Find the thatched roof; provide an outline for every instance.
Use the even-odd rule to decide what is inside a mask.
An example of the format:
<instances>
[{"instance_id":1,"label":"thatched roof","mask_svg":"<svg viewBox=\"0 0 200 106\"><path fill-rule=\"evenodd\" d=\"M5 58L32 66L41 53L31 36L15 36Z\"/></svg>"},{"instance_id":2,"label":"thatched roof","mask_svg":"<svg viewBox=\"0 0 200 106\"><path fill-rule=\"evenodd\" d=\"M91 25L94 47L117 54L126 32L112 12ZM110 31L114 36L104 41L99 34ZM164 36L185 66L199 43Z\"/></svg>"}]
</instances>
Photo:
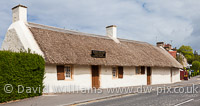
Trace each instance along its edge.
<instances>
[{"instance_id":1,"label":"thatched roof","mask_svg":"<svg viewBox=\"0 0 200 106\"><path fill-rule=\"evenodd\" d=\"M62 65L67 64L92 65L98 65L121 66L149 66L168 67L172 67L181 68L182 66L166 51L162 49L147 43L143 42L135 41L131 40L119 39L120 43L115 42L107 36L96 35L67 30L52 27L31 23L30 22L28 26L41 49L44 53L46 62L48 64L58 64ZM95 50L106 51L106 58L95 58L91 57L91 50Z\"/></svg>"}]
</instances>

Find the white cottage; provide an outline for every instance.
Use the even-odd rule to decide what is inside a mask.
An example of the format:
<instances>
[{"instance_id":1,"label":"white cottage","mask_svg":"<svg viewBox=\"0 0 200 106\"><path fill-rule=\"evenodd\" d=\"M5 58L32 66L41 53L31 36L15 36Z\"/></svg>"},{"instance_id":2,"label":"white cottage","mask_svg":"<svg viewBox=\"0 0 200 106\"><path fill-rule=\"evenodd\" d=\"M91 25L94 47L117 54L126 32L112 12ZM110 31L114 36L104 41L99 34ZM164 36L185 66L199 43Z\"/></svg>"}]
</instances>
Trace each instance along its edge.
<instances>
[{"instance_id":1,"label":"white cottage","mask_svg":"<svg viewBox=\"0 0 200 106\"><path fill-rule=\"evenodd\" d=\"M54 92L52 87L59 86L72 86L79 89L84 88L101 88L122 87L142 85L159 84L163 84L172 83L180 81L180 75L179 68L182 68L182 65L173 58L169 53L162 49L147 43L138 41L117 38L117 27L113 25L106 27L106 36L101 35L97 35L68 30L33 23L27 22L27 7L20 5L12 8L13 14L13 22L8 29L8 30L2 45L2 50L11 50L17 52L21 50L26 50L30 49L34 52L43 56L46 62L45 71L45 77L44 84L49 88L49 92Z\"/></svg>"}]
</instances>

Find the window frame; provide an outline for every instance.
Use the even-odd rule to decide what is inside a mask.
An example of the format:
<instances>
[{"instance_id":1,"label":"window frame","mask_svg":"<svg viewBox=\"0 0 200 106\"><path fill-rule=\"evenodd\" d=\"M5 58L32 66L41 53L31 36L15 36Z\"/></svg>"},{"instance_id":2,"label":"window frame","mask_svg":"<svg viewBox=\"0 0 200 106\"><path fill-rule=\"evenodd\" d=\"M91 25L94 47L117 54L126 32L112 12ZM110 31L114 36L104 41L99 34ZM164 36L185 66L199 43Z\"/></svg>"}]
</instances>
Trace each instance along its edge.
<instances>
[{"instance_id":1,"label":"window frame","mask_svg":"<svg viewBox=\"0 0 200 106\"><path fill-rule=\"evenodd\" d=\"M73 80L73 66L71 65L65 65L64 68L64 72L65 80ZM66 77L67 72L67 68L69 67L70 71L70 77Z\"/></svg>"},{"instance_id":2,"label":"window frame","mask_svg":"<svg viewBox=\"0 0 200 106\"><path fill-rule=\"evenodd\" d=\"M136 75L145 75L146 71L146 67L144 66L138 66L135 68L135 71ZM142 67L145 69L143 70L142 71ZM137 71L138 68L138 73Z\"/></svg>"},{"instance_id":3,"label":"window frame","mask_svg":"<svg viewBox=\"0 0 200 106\"><path fill-rule=\"evenodd\" d=\"M139 66L135 68L135 71L136 75L141 75L141 66L140 68Z\"/></svg>"},{"instance_id":4,"label":"window frame","mask_svg":"<svg viewBox=\"0 0 200 106\"><path fill-rule=\"evenodd\" d=\"M114 79L118 79L118 69L115 65L113 68L112 66L112 78ZM115 67L115 77L113 76L114 74L113 75L113 70Z\"/></svg>"},{"instance_id":5,"label":"window frame","mask_svg":"<svg viewBox=\"0 0 200 106\"><path fill-rule=\"evenodd\" d=\"M123 75L122 73L122 78L119 78L119 69L117 68L122 67L123 69L123 73L124 73L124 67L122 66L114 66L111 68L112 72L112 78L115 79L123 79L124 74ZM115 76L114 78L113 74L114 76L113 71L114 67L116 71L115 72Z\"/></svg>"},{"instance_id":6,"label":"window frame","mask_svg":"<svg viewBox=\"0 0 200 106\"><path fill-rule=\"evenodd\" d=\"M142 66L140 67L141 71L141 75L145 75L145 73L146 67L144 66ZM143 69L145 70L142 70Z\"/></svg>"}]
</instances>

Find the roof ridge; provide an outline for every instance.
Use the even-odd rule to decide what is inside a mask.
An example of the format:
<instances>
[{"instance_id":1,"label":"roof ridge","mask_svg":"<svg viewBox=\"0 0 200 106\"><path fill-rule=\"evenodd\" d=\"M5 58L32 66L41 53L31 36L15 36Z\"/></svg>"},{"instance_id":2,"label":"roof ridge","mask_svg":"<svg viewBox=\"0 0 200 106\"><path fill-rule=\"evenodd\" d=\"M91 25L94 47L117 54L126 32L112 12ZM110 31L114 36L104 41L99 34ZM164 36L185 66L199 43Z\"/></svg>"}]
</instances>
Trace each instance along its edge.
<instances>
[{"instance_id":1,"label":"roof ridge","mask_svg":"<svg viewBox=\"0 0 200 106\"><path fill-rule=\"evenodd\" d=\"M35 23L29 22L28 23L29 28L30 27L34 27L44 29L55 31L64 33L68 33L77 35L81 35L95 37L101 38L110 39L109 37L101 35L93 34L82 32L72 30L59 28L57 27L45 25Z\"/></svg>"},{"instance_id":2,"label":"roof ridge","mask_svg":"<svg viewBox=\"0 0 200 106\"><path fill-rule=\"evenodd\" d=\"M45 25L36 23L28 22L28 26L30 27L34 27L44 29L55 31L64 33L68 33L77 35L81 35L93 37L101 38L108 39L112 40L110 37L102 35L88 33L76 31L74 30L65 29L52 26ZM149 44L149 43L141 41L132 40L120 38L116 38L120 41L128 42L143 43Z\"/></svg>"}]
</instances>

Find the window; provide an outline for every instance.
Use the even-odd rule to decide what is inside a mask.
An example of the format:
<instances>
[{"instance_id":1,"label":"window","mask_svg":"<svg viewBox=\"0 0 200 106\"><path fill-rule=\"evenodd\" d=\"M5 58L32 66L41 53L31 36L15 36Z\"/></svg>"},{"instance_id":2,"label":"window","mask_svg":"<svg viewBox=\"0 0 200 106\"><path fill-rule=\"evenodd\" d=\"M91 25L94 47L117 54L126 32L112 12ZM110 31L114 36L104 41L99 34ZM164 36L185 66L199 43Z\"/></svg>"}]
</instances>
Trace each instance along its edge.
<instances>
[{"instance_id":1,"label":"window","mask_svg":"<svg viewBox=\"0 0 200 106\"><path fill-rule=\"evenodd\" d=\"M141 74L141 72L140 67L136 67L136 74Z\"/></svg>"},{"instance_id":2,"label":"window","mask_svg":"<svg viewBox=\"0 0 200 106\"><path fill-rule=\"evenodd\" d=\"M118 78L123 78L123 67L118 67Z\"/></svg>"},{"instance_id":3,"label":"window","mask_svg":"<svg viewBox=\"0 0 200 106\"><path fill-rule=\"evenodd\" d=\"M57 68L57 80L67 80L72 79L72 73L73 75L72 70L72 66L70 65L65 66L63 65L58 65Z\"/></svg>"},{"instance_id":4,"label":"window","mask_svg":"<svg viewBox=\"0 0 200 106\"><path fill-rule=\"evenodd\" d=\"M143 66L141 66L141 74L145 74L145 67Z\"/></svg>"},{"instance_id":5,"label":"window","mask_svg":"<svg viewBox=\"0 0 200 106\"><path fill-rule=\"evenodd\" d=\"M138 75L145 74L145 66L140 66L142 67L136 67L136 74Z\"/></svg>"},{"instance_id":6,"label":"window","mask_svg":"<svg viewBox=\"0 0 200 106\"><path fill-rule=\"evenodd\" d=\"M112 74L113 78L123 78L123 67L112 67Z\"/></svg>"},{"instance_id":7,"label":"window","mask_svg":"<svg viewBox=\"0 0 200 106\"><path fill-rule=\"evenodd\" d=\"M72 71L71 66L65 66L65 79L72 79Z\"/></svg>"},{"instance_id":8,"label":"window","mask_svg":"<svg viewBox=\"0 0 200 106\"><path fill-rule=\"evenodd\" d=\"M117 78L117 68L116 67L112 67L112 74L113 78Z\"/></svg>"}]
</instances>

